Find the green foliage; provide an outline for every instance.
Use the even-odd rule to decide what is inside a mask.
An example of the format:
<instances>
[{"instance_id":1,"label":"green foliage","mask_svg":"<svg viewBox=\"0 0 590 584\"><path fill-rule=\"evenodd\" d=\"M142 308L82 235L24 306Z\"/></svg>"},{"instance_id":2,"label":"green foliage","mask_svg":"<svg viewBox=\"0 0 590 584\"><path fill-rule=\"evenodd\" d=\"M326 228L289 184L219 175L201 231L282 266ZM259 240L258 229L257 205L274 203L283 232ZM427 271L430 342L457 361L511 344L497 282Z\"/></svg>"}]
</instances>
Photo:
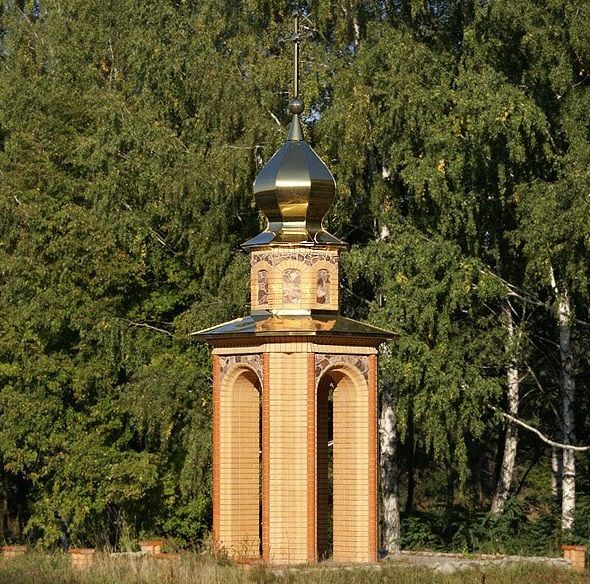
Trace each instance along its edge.
<instances>
[{"instance_id":1,"label":"green foliage","mask_svg":"<svg viewBox=\"0 0 590 584\"><path fill-rule=\"evenodd\" d=\"M590 499L587 495L578 499L576 503L576 508L574 522L574 529L572 533L567 535L568 541L564 539L563 543L574 543L580 545L590 545Z\"/></svg>"},{"instance_id":2,"label":"green foliage","mask_svg":"<svg viewBox=\"0 0 590 584\"><path fill-rule=\"evenodd\" d=\"M561 555L559 523L553 510L538 513L528 501L510 498L503 514L494 514L487 512L475 512L465 509L456 508L450 512L440 510L418 513L403 519L402 544L407 549L432 549L444 551L461 551L465 553L501 554L516 555L542 555L546 556Z\"/></svg>"},{"instance_id":3,"label":"green foliage","mask_svg":"<svg viewBox=\"0 0 590 584\"><path fill-rule=\"evenodd\" d=\"M182 335L172 338L177 327L184 334L193 327L213 323L217 314L203 315L202 306L223 303L224 319L243 309L246 283L218 291L227 275L244 273L242 259L233 260L239 236L240 212L252 215L245 189L254 172L250 158L244 156L241 176L235 166L243 147L233 152L225 143L240 122L223 116L226 127L207 129L216 107L232 89L225 84L209 85L210 94L196 98L197 88L177 83L182 76L199 74L185 68L202 66L212 57L197 46L204 39L177 30L190 7L178 11L163 3L146 13L127 3L106 6L43 2L38 19L28 18L17 5L7 5L2 21L8 31L0 95L2 193L0 217L2 276L0 361L2 374L0 439L6 473L29 480L26 534L51 546L65 530L70 543L96 543L111 514L126 513L146 529L156 529L170 518L191 516L192 531L171 525L169 532L186 537L200 537L208 520L209 413L209 358L206 350L188 345ZM228 198L235 214L225 214L219 203L228 191L243 194L241 200ZM214 108L202 118L193 114L198 104ZM197 64L181 57L189 52L199 56ZM220 170L216 177L205 174L205 165ZM113 29L113 9L124 28ZM158 70L152 67L154 53L158 55ZM216 134L217 147L206 135ZM233 171L227 174L230 151Z\"/></svg>"},{"instance_id":4,"label":"green foliage","mask_svg":"<svg viewBox=\"0 0 590 584\"><path fill-rule=\"evenodd\" d=\"M401 544L404 549L416 550L425 549L434 550L443 548L443 542L439 536L435 532L432 525L422 517L418 515L414 515L406 518L403 523Z\"/></svg>"},{"instance_id":5,"label":"green foliage","mask_svg":"<svg viewBox=\"0 0 590 584\"><path fill-rule=\"evenodd\" d=\"M167 517L163 525L163 533L181 542L195 542L200 540L210 524L210 499L202 495L198 498L175 510L174 513Z\"/></svg>"},{"instance_id":6,"label":"green foliage","mask_svg":"<svg viewBox=\"0 0 590 584\"><path fill-rule=\"evenodd\" d=\"M354 285L358 282L380 292L369 308L369 317L381 326L393 329L401 336L385 354L382 365L383 374L395 388L398 398L399 426L402 436L407 430L410 419L421 428L420 440L426 449L433 452L437 460L453 459L464 481L468 473L466 437L480 437L484 429L483 407L499 395L500 382L498 378L503 333L485 305L497 300L504 292L495 279L486 275L477 261L463 257L458 247L440 238L428 240L406 225L395 230L387 241L373 243L352 251L345 260L346 275Z\"/></svg>"},{"instance_id":7,"label":"green foliage","mask_svg":"<svg viewBox=\"0 0 590 584\"><path fill-rule=\"evenodd\" d=\"M208 349L188 342L190 332L246 313L249 263L237 246L260 228L250 189L256 172L283 141L288 120L285 105L291 76L290 47L278 42L290 29L291 3L277 0L157 0L145 6L132 1L11 1L0 3L0 452L4 538L36 540L53 547L64 533L71 542L118 545L123 518L132 533L164 533L181 541L199 541L210 522L210 365ZM549 488L536 438L522 434L517 472L523 491L500 518L483 513L493 492L501 422L489 406L504 407L506 364L516 362L522 371L520 415L554 437L560 373L550 269L573 302L578 437L588 436L588 286L590 234L590 10L588 2L523 0L404 2L311 0L303 6L316 36L306 41L302 58L302 94L306 101L307 137L337 176L339 195L329 220L331 230L353 244L342 264L343 312L398 332L400 337L382 350L381 381L396 399L403 495L433 521L411 514L404 522L406 546L538 550L543 536L555 546L554 509L542 493ZM574 539L588 540L588 472L581 473ZM511 310L519 342L509 341L506 307Z\"/></svg>"}]
</instances>

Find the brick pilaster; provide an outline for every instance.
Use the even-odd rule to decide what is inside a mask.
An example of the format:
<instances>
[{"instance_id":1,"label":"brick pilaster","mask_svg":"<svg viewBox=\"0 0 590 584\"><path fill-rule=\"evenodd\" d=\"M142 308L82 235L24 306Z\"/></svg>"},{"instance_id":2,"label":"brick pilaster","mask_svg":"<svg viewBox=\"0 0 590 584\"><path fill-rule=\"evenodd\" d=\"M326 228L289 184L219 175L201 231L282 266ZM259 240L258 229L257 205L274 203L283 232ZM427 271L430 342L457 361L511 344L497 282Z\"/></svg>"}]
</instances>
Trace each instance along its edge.
<instances>
[{"instance_id":1,"label":"brick pilaster","mask_svg":"<svg viewBox=\"0 0 590 584\"><path fill-rule=\"evenodd\" d=\"M213 491L212 495L213 519L212 536L215 549L219 544L220 510L219 506L220 502L220 363L219 356L213 354L213 409L212 432L213 451L212 454L212 487Z\"/></svg>"},{"instance_id":2,"label":"brick pilaster","mask_svg":"<svg viewBox=\"0 0 590 584\"><path fill-rule=\"evenodd\" d=\"M262 556L264 561L269 561L270 557L270 534L269 530L270 526L270 394L269 365L269 354L265 352L263 356L262 404Z\"/></svg>"},{"instance_id":3,"label":"brick pilaster","mask_svg":"<svg viewBox=\"0 0 590 584\"><path fill-rule=\"evenodd\" d=\"M369 500L369 518L368 522L369 532L369 550L368 548L369 561L377 562L378 558L377 540L378 538L378 522L377 513L378 503L377 499L378 495L377 490L377 474L378 470L377 465L377 355L369 355L369 362L368 397L369 405L368 409L369 417L368 425L369 435L369 446L368 461L369 473L368 478Z\"/></svg>"},{"instance_id":4,"label":"brick pilaster","mask_svg":"<svg viewBox=\"0 0 590 584\"><path fill-rule=\"evenodd\" d=\"M308 562L312 563L317 561L316 525L316 412L315 377L315 354L309 353L307 361L307 556Z\"/></svg>"}]
</instances>

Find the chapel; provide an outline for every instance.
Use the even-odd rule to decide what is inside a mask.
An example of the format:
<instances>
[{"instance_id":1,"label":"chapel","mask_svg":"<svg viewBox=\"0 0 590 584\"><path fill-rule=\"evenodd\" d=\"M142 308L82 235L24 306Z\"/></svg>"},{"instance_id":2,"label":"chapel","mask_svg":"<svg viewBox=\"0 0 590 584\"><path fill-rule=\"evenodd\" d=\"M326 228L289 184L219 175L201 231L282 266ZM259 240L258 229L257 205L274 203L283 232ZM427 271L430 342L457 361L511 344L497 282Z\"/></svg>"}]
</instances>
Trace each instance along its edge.
<instances>
[{"instance_id":1,"label":"chapel","mask_svg":"<svg viewBox=\"0 0 590 584\"><path fill-rule=\"evenodd\" d=\"M338 562L375 562L378 552L377 347L383 342L394 334L342 316L339 311L339 261L346 244L325 230L323 223L337 192L333 175L304 138L300 117L304 108L298 94L298 24L295 20L295 91L288 105L292 119L286 140L257 175L253 189L256 203L268 222L264 230L241 246L250 254L251 311L247 316L194 333L192 337L211 344L213 351L213 539L217 548L242 561L261 560L274 564L314 563L328 558Z\"/></svg>"}]
</instances>

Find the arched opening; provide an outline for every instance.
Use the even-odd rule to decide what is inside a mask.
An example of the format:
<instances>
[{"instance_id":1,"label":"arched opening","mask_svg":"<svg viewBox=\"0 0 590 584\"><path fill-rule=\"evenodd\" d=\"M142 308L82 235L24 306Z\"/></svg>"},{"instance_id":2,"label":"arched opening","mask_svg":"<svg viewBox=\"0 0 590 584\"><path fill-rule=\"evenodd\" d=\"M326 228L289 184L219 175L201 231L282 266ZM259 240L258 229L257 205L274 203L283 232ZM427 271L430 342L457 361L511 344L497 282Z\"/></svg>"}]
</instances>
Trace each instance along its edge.
<instances>
[{"instance_id":1,"label":"arched opening","mask_svg":"<svg viewBox=\"0 0 590 584\"><path fill-rule=\"evenodd\" d=\"M317 305L326 305L330 303L330 274L328 270L324 269L320 269L317 273L316 301Z\"/></svg>"},{"instance_id":2,"label":"arched opening","mask_svg":"<svg viewBox=\"0 0 590 584\"><path fill-rule=\"evenodd\" d=\"M269 283L267 270L259 270L257 273L257 301L258 305L267 305L269 300L269 289L268 285Z\"/></svg>"},{"instance_id":3,"label":"arched opening","mask_svg":"<svg viewBox=\"0 0 590 584\"><path fill-rule=\"evenodd\" d=\"M316 424L316 442L317 446L316 459L316 493L317 557L319 561L331 558L333 551L333 452L332 448L333 440L333 395L334 383L330 376L324 376L318 386L317 393Z\"/></svg>"},{"instance_id":4,"label":"arched opening","mask_svg":"<svg viewBox=\"0 0 590 584\"><path fill-rule=\"evenodd\" d=\"M369 472L368 389L366 381L358 371L348 367L331 369L323 375L317 386L316 453L316 527L317 557L321 560L331 556L335 561L357 559L365 562L368 558L369 506L369 493L368 476Z\"/></svg>"},{"instance_id":5,"label":"arched opening","mask_svg":"<svg viewBox=\"0 0 590 584\"><path fill-rule=\"evenodd\" d=\"M219 535L220 543L230 556L241 558L253 558L261 556L261 398L261 391L259 378L250 368L238 367L223 380L220 395L220 419L219 516Z\"/></svg>"},{"instance_id":6,"label":"arched opening","mask_svg":"<svg viewBox=\"0 0 590 584\"><path fill-rule=\"evenodd\" d=\"M287 305L294 304L301 304L301 271L297 269L288 269L283 272L283 304Z\"/></svg>"}]
</instances>

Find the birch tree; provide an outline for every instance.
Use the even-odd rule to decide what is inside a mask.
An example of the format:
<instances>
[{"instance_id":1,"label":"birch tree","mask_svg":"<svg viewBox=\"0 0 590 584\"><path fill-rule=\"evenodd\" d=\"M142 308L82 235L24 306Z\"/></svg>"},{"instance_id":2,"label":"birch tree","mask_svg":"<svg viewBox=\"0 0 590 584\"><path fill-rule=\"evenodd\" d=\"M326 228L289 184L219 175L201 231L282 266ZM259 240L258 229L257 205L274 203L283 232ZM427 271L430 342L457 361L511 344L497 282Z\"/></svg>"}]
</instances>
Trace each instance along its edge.
<instances>
[{"instance_id":1,"label":"birch tree","mask_svg":"<svg viewBox=\"0 0 590 584\"><path fill-rule=\"evenodd\" d=\"M503 513L513 480L518 444L518 427L514 422L508 421L506 425L506 432L504 444L503 457L498 480L491 506L491 513ZM515 326L512 306L507 301L504 306L504 317L508 335L507 353L509 357L506 374L507 382L507 411L511 416L518 417L520 396L520 371L517 360L517 344L516 339L518 334L515 330Z\"/></svg>"},{"instance_id":2,"label":"birch tree","mask_svg":"<svg viewBox=\"0 0 590 584\"><path fill-rule=\"evenodd\" d=\"M156 1L151 4L46 0L0 3L0 441L4 479L11 483L9 508L21 507L35 533L49 544L57 538L55 513L78 509L72 525L83 539L114 510L138 515L148 528L195 539L208 526L209 354L185 342L185 333L246 313L248 266L237 245L257 230L259 217L252 204L251 185L257 168L283 141L288 120L285 93L290 85L291 56L279 39L290 32L291 3L261 0ZM504 442L500 478L482 486L480 504L500 512L520 471L515 420L533 420L553 446L584 435L586 398L589 248L590 10L588 2L531 3L526 0L404 2L311 0L302 4L308 41L302 55L302 91L306 106L306 136L336 175L339 192L329 228L352 245L351 254L343 254L343 312L397 331L401 339L383 354L381 377L385 383L381 424L386 546L397 549L399 501L409 490L403 480L414 446L421 464L415 497L406 495L407 504L422 497L420 472L439 478L431 501L452 509L458 489L471 493L475 457L495 458L496 443ZM564 530L571 529L574 458L557 449L565 465ZM546 392L541 399L518 399L534 376ZM503 436L490 405L510 416ZM572 415L575 384L580 412L575 429ZM521 306L535 306L525 322Z\"/></svg>"},{"instance_id":3,"label":"birch tree","mask_svg":"<svg viewBox=\"0 0 590 584\"><path fill-rule=\"evenodd\" d=\"M528 259L527 286L542 298L546 298L554 316L554 335L557 342L559 369L554 380L560 389L559 413L554 435L566 445L575 443L575 366L578 359L572 333L579 312L588 298L588 241L584 234L588 232L588 190L590 186L588 140L590 94L586 69L589 57L587 40L582 37L588 33L587 19L580 20L580 10L587 11L589 7L579 8L564 2L557 34L542 49L547 52L550 75L535 70L529 82L538 92L542 86L550 97L558 121L551 132L556 139L550 140L551 155L548 159L552 172L541 180L524 184L519 188L522 198L519 204L519 228L515 235L518 242L522 245ZM560 464L552 457L554 476L561 470L562 530L566 533L572 530L576 491L575 483L576 475L574 450L564 449L557 453ZM544 18L551 20L559 18L556 13L549 12Z\"/></svg>"},{"instance_id":4,"label":"birch tree","mask_svg":"<svg viewBox=\"0 0 590 584\"><path fill-rule=\"evenodd\" d=\"M569 176L556 184L536 185L527 192L523 210L523 229L528 236L524 249L531 254L532 263L531 268L536 267L537 282L545 284L555 322L555 336L557 340L559 369L556 373L555 385L559 387L559 403L558 414L550 416L557 421L553 431L557 441L565 445L576 445L575 418L576 383L575 376L576 352L571 338L575 319L576 307L572 300L572 289L577 290L578 298L586 296L585 276L580 290L580 276L587 273L587 252L578 229L588 229L585 225L580 223L580 213L587 204L577 189L580 185L572 184ZM559 470L561 477L559 492L561 496L561 526L564 533L572 531L576 497L576 463L574 450L566 448L553 448L551 458L554 478ZM561 190L568 188L569 196L561 196ZM555 464L555 453L561 464ZM559 272L554 268L555 264L560 266ZM571 221L579 226L566 224ZM546 225L552 225L552 229L547 229Z\"/></svg>"},{"instance_id":5,"label":"birch tree","mask_svg":"<svg viewBox=\"0 0 590 584\"><path fill-rule=\"evenodd\" d=\"M561 369L561 382L562 402L561 413L563 441L566 445L575 444L575 390L574 357L571 345L572 311L568 290L563 290L558 287L552 266L550 269L550 283L557 302L557 324L559 335L559 346ZM576 497L576 479L575 452L568 449L562 449L562 469L561 486L562 508L561 525L563 532L571 531L573 526Z\"/></svg>"},{"instance_id":6,"label":"birch tree","mask_svg":"<svg viewBox=\"0 0 590 584\"><path fill-rule=\"evenodd\" d=\"M381 503L383 512L382 525L382 541L384 549L389 553L394 553L400 551L400 539L401 529L400 520L397 445L395 402L394 393L390 387L384 387L381 391L381 404L379 425L380 445L380 475Z\"/></svg>"}]
</instances>

